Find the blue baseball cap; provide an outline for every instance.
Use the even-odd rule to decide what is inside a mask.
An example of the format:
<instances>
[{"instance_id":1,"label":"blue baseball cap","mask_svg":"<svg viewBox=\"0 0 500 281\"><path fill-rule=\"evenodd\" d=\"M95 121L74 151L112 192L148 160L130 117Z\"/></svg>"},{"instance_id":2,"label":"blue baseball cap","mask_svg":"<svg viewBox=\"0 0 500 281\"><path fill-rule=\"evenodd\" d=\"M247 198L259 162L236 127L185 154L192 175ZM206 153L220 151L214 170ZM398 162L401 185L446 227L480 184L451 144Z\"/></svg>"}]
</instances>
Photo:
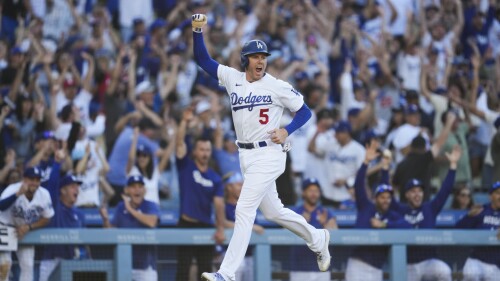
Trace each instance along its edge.
<instances>
[{"instance_id":1,"label":"blue baseball cap","mask_svg":"<svg viewBox=\"0 0 500 281\"><path fill-rule=\"evenodd\" d=\"M353 90L355 91L359 89L364 89L364 85L362 81L360 80L354 80L353 83Z\"/></svg>"},{"instance_id":2,"label":"blue baseball cap","mask_svg":"<svg viewBox=\"0 0 500 281\"><path fill-rule=\"evenodd\" d=\"M342 120L343 121L339 121L335 127L334 126L335 132L346 132L350 133L352 132L352 128L349 122Z\"/></svg>"},{"instance_id":3,"label":"blue baseball cap","mask_svg":"<svg viewBox=\"0 0 500 281\"><path fill-rule=\"evenodd\" d=\"M496 181L498 182L493 183L489 190L489 194L490 194L499 189L500 189L500 181Z\"/></svg>"},{"instance_id":4,"label":"blue baseball cap","mask_svg":"<svg viewBox=\"0 0 500 281\"><path fill-rule=\"evenodd\" d=\"M320 189L321 187L319 181L315 178L305 178L302 184L302 190L306 190L309 186L313 185L317 185Z\"/></svg>"},{"instance_id":5,"label":"blue baseball cap","mask_svg":"<svg viewBox=\"0 0 500 281\"><path fill-rule=\"evenodd\" d=\"M38 178L40 179L42 177L40 168L36 167L29 167L24 170L24 172L23 177L28 178Z\"/></svg>"},{"instance_id":6,"label":"blue baseball cap","mask_svg":"<svg viewBox=\"0 0 500 281\"><path fill-rule=\"evenodd\" d=\"M308 79L308 76L306 72L304 71L299 71L301 72L296 72L294 75L294 79L298 81L301 80Z\"/></svg>"},{"instance_id":7,"label":"blue baseball cap","mask_svg":"<svg viewBox=\"0 0 500 281\"><path fill-rule=\"evenodd\" d=\"M359 108L353 108L349 109L347 113L348 117L353 117L358 116L358 115L361 111L361 109Z\"/></svg>"},{"instance_id":8,"label":"blue baseball cap","mask_svg":"<svg viewBox=\"0 0 500 281\"><path fill-rule=\"evenodd\" d=\"M382 193L386 192L393 193L393 190L392 186L385 184L381 184L376 187L374 192L375 196L377 196Z\"/></svg>"},{"instance_id":9,"label":"blue baseball cap","mask_svg":"<svg viewBox=\"0 0 500 281\"><path fill-rule=\"evenodd\" d=\"M10 51L10 53L11 55L24 54L23 48L22 50L21 48L16 46L17 47L12 48Z\"/></svg>"},{"instance_id":10,"label":"blue baseball cap","mask_svg":"<svg viewBox=\"0 0 500 281\"><path fill-rule=\"evenodd\" d=\"M146 146L142 144L140 144L137 146L136 153L151 155L151 150Z\"/></svg>"},{"instance_id":11,"label":"blue baseball cap","mask_svg":"<svg viewBox=\"0 0 500 281\"><path fill-rule=\"evenodd\" d=\"M60 188L62 188L68 185L73 184L75 183L79 185L82 184L82 181L77 179L78 178L73 175L68 175L66 176L60 180L59 187Z\"/></svg>"},{"instance_id":12,"label":"blue baseball cap","mask_svg":"<svg viewBox=\"0 0 500 281\"><path fill-rule=\"evenodd\" d=\"M168 23L164 20L162 19L156 19L150 26L150 31L160 28L165 27L167 24Z\"/></svg>"},{"instance_id":13,"label":"blue baseball cap","mask_svg":"<svg viewBox=\"0 0 500 281\"><path fill-rule=\"evenodd\" d=\"M419 109L417 105L413 104L409 104L405 109L405 113L408 114L412 114L419 113Z\"/></svg>"},{"instance_id":14,"label":"blue baseball cap","mask_svg":"<svg viewBox=\"0 0 500 281\"><path fill-rule=\"evenodd\" d=\"M35 142L37 142L41 140L54 139L55 139L55 135L54 132L50 131L44 131L44 132L37 134L35 138Z\"/></svg>"},{"instance_id":15,"label":"blue baseball cap","mask_svg":"<svg viewBox=\"0 0 500 281\"><path fill-rule=\"evenodd\" d=\"M415 187L423 187L423 183L418 179L414 178L408 181L405 186L405 191L407 191Z\"/></svg>"},{"instance_id":16,"label":"blue baseball cap","mask_svg":"<svg viewBox=\"0 0 500 281\"><path fill-rule=\"evenodd\" d=\"M134 18L133 21L133 26L137 26L136 25L144 23L144 20L141 18Z\"/></svg>"},{"instance_id":17,"label":"blue baseball cap","mask_svg":"<svg viewBox=\"0 0 500 281\"><path fill-rule=\"evenodd\" d=\"M143 185L145 184L143 177L140 175L133 175L135 176L130 176L127 181L127 186L129 186L136 183L139 183Z\"/></svg>"}]
</instances>

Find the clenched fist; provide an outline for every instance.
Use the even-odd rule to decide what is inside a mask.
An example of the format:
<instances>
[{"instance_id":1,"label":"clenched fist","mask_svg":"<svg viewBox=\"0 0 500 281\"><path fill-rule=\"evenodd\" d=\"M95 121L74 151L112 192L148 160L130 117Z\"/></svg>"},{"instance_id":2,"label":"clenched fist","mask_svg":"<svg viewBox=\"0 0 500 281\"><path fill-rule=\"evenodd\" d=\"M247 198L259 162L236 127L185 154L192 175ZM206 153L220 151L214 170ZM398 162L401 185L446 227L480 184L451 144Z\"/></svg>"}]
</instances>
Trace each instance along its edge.
<instances>
[{"instance_id":1,"label":"clenched fist","mask_svg":"<svg viewBox=\"0 0 500 281\"><path fill-rule=\"evenodd\" d=\"M202 28L207 22L207 16L204 14L196 14L192 15L192 30L195 32L201 33L202 32Z\"/></svg>"}]
</instances>

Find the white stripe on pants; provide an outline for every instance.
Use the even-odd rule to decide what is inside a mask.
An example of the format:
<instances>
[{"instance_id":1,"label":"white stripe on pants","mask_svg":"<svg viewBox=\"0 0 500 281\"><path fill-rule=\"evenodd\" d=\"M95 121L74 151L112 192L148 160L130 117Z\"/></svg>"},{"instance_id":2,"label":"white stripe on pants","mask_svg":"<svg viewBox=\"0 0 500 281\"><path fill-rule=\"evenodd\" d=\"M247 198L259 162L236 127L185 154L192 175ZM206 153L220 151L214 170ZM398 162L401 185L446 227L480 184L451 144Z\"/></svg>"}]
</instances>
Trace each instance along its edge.
<instances>
[{"instance_id":1,"label":"white stripe on pants","mask_svg":"<svg viewBox=\"0 0 500 281\"><path fill-rule=\"evenodd\" d=\"M371 265L359 259L355 258L349 258L348 261L346 271L346 281L383 281L383 272L382 270Z\"/></svg>"},{"instance_id":2,"label":"white stripe on pants","mask_svg":"<svg viewBox=\"0 0 500 281\"><path fill-rule=\"evenodd\" d=\"M33 281L34 275L34 258L35 250L34 246L19 246L17 251L16 252L17 257L19 262L20 270L20 276L19 281Z\"/></svg>"},{"instance_id":3,"label":"white stripe on pants","mask_svg":"<svg viewBox=\"0 0 500 281\"><path fill-rule=\"evenodd\" d=\"M485 263L477 259L468 258L465 263L463 270L464 281L491 281L498 280L500 273L500 269L496 265L492 264Z\"/></svg>"},{"instance_id":4,"label":"white stripe on pants","mask_svg":"<svg viewBox=\"0 0 500 281\"><path fill-rule=\"evenodd\" d=\"M39 281L48 281L52 273L57 267L59 264L61 260L60 258L54 258L56 259L46 260L42 260L40 264L40 272Z\"/></svg>"},{"instance_id":5,"label":"white stripe on pants","mask_svg":"<svg viewBox=\"0 0 500 281\"><path fill-rule=\"evenodd\" d=\"M249 150L241 149L239 150L241 170L244 176L244 181L241 193L236 208L236 218L234 230L229 246L219 272L229 280L235 280L235 272L241 263L247 249L252 230L257 208L259 207L266 219L275 222L294 233L305 240L310 249L316 252L320 251L324 245L324 238L323 231L318 230L307 223L304 217L284 207L278 196L275 180L284 172L286 159L286 153L282 152L281 146L275 145L271 145L273 146Z\"/></svg>"},{"instance_id":6,"label":"white stripe on pants","mask_svg":"<svg viewBox=\"0 0 500 281\"><path fill-rule=\"evenodd\" d=\"M419 281L423 280L444 281L451 281L451 268L444 262L438 259L429 259L415 264L411 264L407 265L408 281Z\"/></svg>"}]
</instances>

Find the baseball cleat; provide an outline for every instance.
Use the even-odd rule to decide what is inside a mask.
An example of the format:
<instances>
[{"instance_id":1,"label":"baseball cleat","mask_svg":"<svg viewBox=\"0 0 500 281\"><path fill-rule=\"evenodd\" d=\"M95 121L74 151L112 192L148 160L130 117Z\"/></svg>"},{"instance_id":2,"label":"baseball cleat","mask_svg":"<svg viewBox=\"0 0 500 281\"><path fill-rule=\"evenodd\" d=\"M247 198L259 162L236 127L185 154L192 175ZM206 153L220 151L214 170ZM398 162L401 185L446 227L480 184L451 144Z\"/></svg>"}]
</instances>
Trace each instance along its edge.
<instances>
[{"instance_id":1,"label":"baseball cleat","mask_svg":"<svg viewBox=\"0 0 500 281\"><path fill-rule=\"evenodd\" d=\"M316 252L318 266L320 271L324 272L328 270L330 266L331 258L329 251L330 234L328 230L324 229L325 237L325 244L323 248L320 252Z\"/></svg>"},{"instance_id":2,"label":"baseball cleat","mask_svg":"<svg viewBox=\"0 0 500 281\"><path fill-rule=\"evenodd\" d=\"M202 280L209 281L226 281L223 276L219 273L218 272L214 273L210 273L204 272L201 276Z\"/></svg>"}]
</instances>

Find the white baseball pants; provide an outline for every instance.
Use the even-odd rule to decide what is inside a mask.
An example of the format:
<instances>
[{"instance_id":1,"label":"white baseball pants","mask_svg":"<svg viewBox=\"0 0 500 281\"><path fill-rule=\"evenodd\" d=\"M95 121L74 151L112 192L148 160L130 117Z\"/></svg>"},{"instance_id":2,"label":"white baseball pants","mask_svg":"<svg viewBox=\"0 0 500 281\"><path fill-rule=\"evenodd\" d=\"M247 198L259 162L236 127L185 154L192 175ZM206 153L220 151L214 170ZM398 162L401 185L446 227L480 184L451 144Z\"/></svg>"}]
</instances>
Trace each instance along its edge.
<instances>
[{"instance_id":1,"label":"white baseball pants","mask_svg":"<svg viewBox=\"0 0 500 281\"><path fill-rule=\"evenodd\" d=\"M59 264L61 260L60 258L55 258L57 259L46 260L42 260L40 264L40 266L39 281L48 281L52 273L56 269Z\"/></svg>"},{"instance_id":2,"label":"white baseball pants","mask_svg":"<svg viewBox=\"0 0 500 281\"><path fill-rule=\"evenodd\" d=\"M349 258L348 260L345 277L346 281L383 281L383 272L382 270L360 260L355 258Z\"/></svg>"},{"instance_id":3,"label":"white baseball pants","mask_svg":"<svg viewBox=\"0 0 500 281\"><path fill-rule=\"evenodd\" d=\"M34 246L18 246L18 250L15 252L19 261L20 273L19 281L33 281L34 275L34 259L35 251ZM0 252L0 260L2 264L12 264L11 256L11 252ZM8 281L8 276L7 279Z\"/></svg>"},{"instance_id":4,"label":"white baseball pants","mask_svg":"<svg viewBox=\"0 0 500 281\"><path fill-rule=\"evenodd\" d=\"M420 281L424 280L445 281L452 281L451 272L451 268L444 262L438 259L429 259L415 264L411 264L407 265L407 269L408 281Z\"/></svg>"},{"instance_id":5,"label":"white baseball pants","mask_svg":"<svg viewBox=\"0 0 500 281\"><path fill-rule=\"evenodd\" d=\"M307 245L313 252L320 252L325 242L323 232L309 225L302 216L284 207L278 196L275 180L284 172L286 159L286 153L283 152L280 145L270 145L272 146L254 149L239 149L240 164L244 179L242 190L236 208L236 217L234 231L226 254L219 271L227 281L235 281L235 273L242 261L246 252L252 231L252 227L255 219L257 207L261 210L266 219L274 222L291 231L305 240Z\"/></svg>"},{"instance_id":6,"label":"white baseball pants","mask_svg":"<svg viewBox=\"0 0 500 281\"><path fill-rule=\"evenodd\" d=\"M290 274L290 281L305 281L303 280L312 281L330 281L331 279L331 273L329 272L307 272L295 271L291 271Z\"/></svg>"},{"instance_id":7,"label":"white baseball pants","mask_svg":"<svg viewBox=\"0 0 500 281\"><path fill-rule=\"evenodd\" d=\"M500 273L500 269L496 265L492 264L485 263L477 259L468 258L465 263L463 270L464 281L491 281L498 280Z\"/></svg>"},{"instance_id":8,"label":"white baseball pants","mask_svg":"<svg viewBox=\"0 0 500 281\"><path fill-rule=\"evenodd\" d=\"M155 270L150 266L148 268L141 270L137 269L133 269L132 272L132 281L157 281L158 279L157 271Z\"/></svg>"}]
</instances>

